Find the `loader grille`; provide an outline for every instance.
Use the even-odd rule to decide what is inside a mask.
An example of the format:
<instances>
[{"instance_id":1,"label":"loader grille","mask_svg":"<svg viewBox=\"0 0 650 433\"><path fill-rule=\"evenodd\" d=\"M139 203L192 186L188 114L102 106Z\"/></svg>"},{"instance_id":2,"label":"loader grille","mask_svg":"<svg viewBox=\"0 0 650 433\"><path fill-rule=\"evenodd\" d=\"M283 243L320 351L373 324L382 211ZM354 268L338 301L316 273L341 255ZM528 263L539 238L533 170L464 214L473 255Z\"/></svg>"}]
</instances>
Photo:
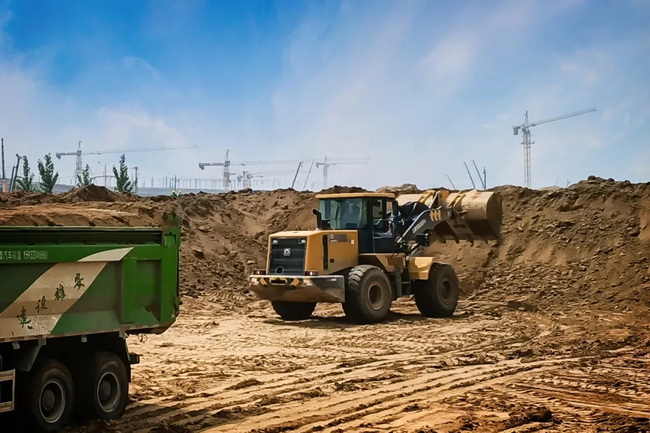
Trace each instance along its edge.
<instances>
[{"instance_id":1,"label":"loader grille","mask_svg":"<svg viewBox=\"0 0 650 433\"><path fill-rule=\"evenodd\" d=\"M277 238L272 240L270 254L270 265L269 274L294 274L302 275L304 272L304 268L306 245L306 238Z\"/></svg>"}]
</instances>

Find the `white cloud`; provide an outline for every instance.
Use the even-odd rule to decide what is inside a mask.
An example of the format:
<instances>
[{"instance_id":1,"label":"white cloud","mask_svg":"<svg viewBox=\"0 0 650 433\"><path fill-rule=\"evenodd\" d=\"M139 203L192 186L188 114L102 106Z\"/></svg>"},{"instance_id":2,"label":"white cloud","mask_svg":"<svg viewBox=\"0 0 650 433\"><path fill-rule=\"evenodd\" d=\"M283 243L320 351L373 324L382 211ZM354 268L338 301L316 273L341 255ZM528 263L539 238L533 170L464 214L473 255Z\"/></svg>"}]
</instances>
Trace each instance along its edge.
<instances>
[{"instance_id":1,"label":"white cloud","mask_svg":"<svg viewBox=\"0 0 650 433\"><path fill-rule=\"evenodd\" d=\"M88 150L199 146L182 152L129 153L126 160L150 176L219 177L219 168L199 172L196 163L222 159L227 148L233 160L309 159L327 157L348 160L371 158L371 162L332 166L329 182L370 187L411 182L426 186L447 184L446 173L461 187L470 186L462 161L487 167L489 183L523 183L523 155L520 136L513 136L511 126L522 122L527 109L533 121L596 105L598 112L534 128L533 163L533 186L553 184L558 178L575 180L594 167L602 167L613 146L626 146L625 142L643 143L650 120L650 86L642 72L648 65L648 36L598 43L575 44L576 48L545 46L543 42L555 17L581 9L583 1L547 1L476 3L441 18L435 2L382 3L382 7L369 8L362 2L343 2L339 8L316 5L289 37L283 54L282 77L268 101L263 94L253 101L231 101L206 86L204 94L186 95L146 58L121 55L114 62L131 87L109 103L73 97L44 82L37 70L24 67L20 53L7 51L0 60L0 128L9 146L38 158L48 151L74 151L79 139ZM638 162L610 161L611 176L648 176ZM117 162L117 156L111 154L85 158L95 171ZM56 162L62 173L72 173L73 158ZM309 182L320 188L322 172L314 167ZM190 20L195 8L180 11L184 20ZM0 31L0 48L10 44ZM156 24L151 32L165 32L164 26ZM173 103L160 103L162 94ZM236 116L229 107L237 104ZM263 167L253 167L257 171L270 171ZM279 171L292 172L292 165Z\"/></svg>"}]
</instances>

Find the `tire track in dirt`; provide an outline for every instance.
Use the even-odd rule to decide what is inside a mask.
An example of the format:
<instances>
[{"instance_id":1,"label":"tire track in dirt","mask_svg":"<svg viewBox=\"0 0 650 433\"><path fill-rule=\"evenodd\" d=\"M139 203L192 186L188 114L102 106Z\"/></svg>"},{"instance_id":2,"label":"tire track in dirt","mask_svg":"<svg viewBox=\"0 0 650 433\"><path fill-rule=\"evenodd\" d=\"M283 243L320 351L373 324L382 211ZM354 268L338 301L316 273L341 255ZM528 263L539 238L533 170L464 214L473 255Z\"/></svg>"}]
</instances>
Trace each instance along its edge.
<instances>
[{"instance_id":1,"label":"tire track in dirt","mask_svg":"<svg viewBox=\"0 0 650 433\"><path fill-rule=\"evenodd\" d=\"M419 318L402 317L380 326L354 326L338 318L327 317L300 324L290 324L273 319L259 320L265 316L258 313L253 317L228 319L195 335L195 345L211 344L205 338L220 342L217 357L201 351L201 357L190 359L192 366L183 361L186 351L177 345L173 331L161 336L175 346L173 356L183 368L166 373L180 384L195 377L208 377L211 369L221 365L234 366L227 381L219 380L219 374L211 381L220 384L194 392L187 392L164 381L158 393L170 396L141 399L129 407L122 421L115 421L115 426L144 431L154 425L175 423L189 426L193 431L233 419L239 420L279 410L277 406L318 398L324 392L331 394L339 387L369 387L374 376L385 382L399 379L386 377L386 372L398 372L404 379L459 365L488 363L495 360L482 357L484 353L499 353L508 348L516 348L530 341L530 336L520 332L504 331L497 320L488 316L433 321ZM213 319L208 314L201 314L182 324L176 331L184 336ZM255 377L260 384L236 390L227 390L234 377L244 380ZM157 343L148 359L166 350L163 343ZM275 329L270 339L260 339L260 335L268 334L270 326ZM400 309L409 313L415 307L403 304ZM300 364L313 365L314 361L320 361L315 367L301 368ZM157 371L160 364L153 362L149 370ZM464 339L458 340L458 331L463 330ZM288 365L296 367L290 371L284 371ZM192 341L185 340L188 348L192 347ZM151 385L143 384L143 389L151 389ZM306 329L306 324L317 331ZM268 374L259 375L260 369ZM406 327L409 333L400 332ZM211 417L217 420L204 421Z\"/></svg>"},{"instance_id":2,"label":"tire track in dirt","mask_svg":"<svg viewBox=\"0 0 650 433\"><path fill-rule=\"evenodd\" d=\"M493 416L483 416L483 428L486 428L485 422L495 424L494 417L507 416L500 423L508 426L508 422L521 423L521 418L512 418L513 408L524 408L534 406L550 409L556 422L540 426L536 424L526 424L525 429L485 429L489 431L537 431L541 428L559 432L594 431L592 426L610 422L613 417L614 425L611 429L603 427L602 431L645 431L643 426L650 417L650 394L646 391L650 382L650 377L642 372L647 370L616 369L609 366L605 368L606 362L584 365L566 370L564 366L546 371L542 374L524 374L518 379L479 388L474 392L470 392L461 399L449 400L442 402L454 408L461 414L473 411L492 412ZM431 421L432 417L421 416L410 414L401 417L397 423L391 423L390 427L394 428L401 425L407 426L416 422ZM618 385L609 387L598 384L605 374L618 380L609 383ZM618 383L622 375L631 378L623 385ZM442 424L434 423L433 427L437 428ZM639 429L633 424L640 421ZM625 427L626 423L632 423L632 426Z\"/></svg>"},{"instance_id":3,"label":"tire track in dirt","mask_svg":"<svg viewBox=\"0 0 650 433\"><path fill-rule=\"evenodd\" d=\"M145 426L157 422L168 422L187 416L187 412L198 413L209 410L216 412L260 399L260 393L265 393L263 397L273 398L279 395L285 400L292 400L290 396L308 392L315 387L324 386L334 387L335 382L344 382L361 376L365 378L382 375L387 371L401 370L405 373L412 371L419 373L423 368L438 369L442 367L441 359L452 356L459 356L466 353L489 348L495 344L493 340L484 340L459 349L441 350L439 355L429 356L427 360L418 359L422 353L404 353L384 356L374 359L354 358L350 361L324 364L307 369L301 369L285 374L273 374L257 377L261 384L252 388L229 391L224 385L195 393L189 393L183 396L161 397L139 401L130 406L123 420L130 426L136 428L141 419ZM517 344L521 342L521 338L514 338L509 341L500 341L501 344ZM305 391L304 382L309 382L311 387ZM353 340L362 340L358 336Z\"/></svg>"},{"instance_id":4,"label":"tire track in dirt","mask_svg":"<svg viewBox=\"0 0 650 433\"><path fill-rule=\"evenodd\" d=\"M447 398L464 394L470 391L515 379L532 371L537 372L552 368L559 364L564 364L567 360L554 360L523 364L499 371L489 370L484 374L471 377L452 377L451 380L429 386L419 388L406 393L398 393L398 398L382 401L371 408L347 414L340 418L336 418L327 423L328 428L322 429L320 424L309 425L295 431L298 432L313 432L317 431L332 432L341 429L345 431L351 431L371 425L376 428L380 425L387 424L386 427L389 431L398 426L406 427L410 424L397 423L393 426L393 422L403 417L402 413L415 405L431 406ZM413 417L413 420L420 419L420 417Z\"/></svg>"},{"instance_id":5,"label":"tire track in dirt","mask_svg":"<svg viewBox=\"0 0 650 433\"><path fill-rule=\"evenodd\" d=\"M321 431L324 424L330 427L346 429L349 422L386 410L390 412L392 408L421 400L423 393L439 394L445 391L452 394L463 393L468 389L481 386L487 381L501 382L506 377L525 371L542 369L548 366L576 361L576 359L561 359L522 364L520 361L508 361L495 365L466 366L426 374L419 370L405 379L376 388L357 390L348 395L334 394L311 400L307 405L302 402L296 402L274 406L272 412L241 420L235 425L228 424L207 430L209 432L229 431L236 432L245 432L257 429L266 429L270 431L278 431L282 429L300 432ZM278 417L285 420L281 425L276 425Z\"/></svg>"},{"instance_id":6,"label":"tire track in dirt","mask_svg":"<svg viewBox=\"0 0 650 433\"><path fill-rule=\"evenodd\" d=\"M230 391L225 387L218 387L183 400L182 405L175 404L171 401L159 401L160 404L172 403L171 408L158 406L153 408L144 406L143 411L134 413L128 412L126 417L147 415L149 421L159 422L173 420L177 418L186 418L188 412L210 415L225 410L231 410L235 407L244 404L254 404L264 398L271 399L282 396L284 400L291 401L293 396L309 397L314 390L323 387L334 388L336 383L341 383L358 378L360 374L366 379L375 377L385 379L384 375L386 371L393 371L401 368L405 363L401 355L391 355L385 359L362 363L358 361L323 365L304 371L282 375L272 375L259 377L259 384L253 387ZM219 403L211 403L209 397L218 398ZM183 419L183 424L191 422L194 419ZM139 402L145 404L148 402Z\"/></svg>"}]
</instances>

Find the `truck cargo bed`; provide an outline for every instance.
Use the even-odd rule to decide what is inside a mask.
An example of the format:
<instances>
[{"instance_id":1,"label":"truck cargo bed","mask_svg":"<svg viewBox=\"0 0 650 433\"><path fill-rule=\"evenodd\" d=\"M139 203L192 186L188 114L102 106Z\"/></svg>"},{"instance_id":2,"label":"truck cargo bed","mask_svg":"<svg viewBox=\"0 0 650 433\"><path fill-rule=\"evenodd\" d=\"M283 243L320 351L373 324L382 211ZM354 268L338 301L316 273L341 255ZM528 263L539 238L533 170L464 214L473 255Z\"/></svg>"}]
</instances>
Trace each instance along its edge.
<instances>
[{"instance_id":1,"label":"truck cargo bed","mask_svg":"<svg viewBox=\"0 0 650 433\"><path fill-rule=\"evenodd\" d=\"M178 313L179 302L178 285L178 249L180 234L178 224L166 228L82 227L0 227L0 342L115 331L126 332L161 332L171 325Z\"/></svg>"}]
</instances>

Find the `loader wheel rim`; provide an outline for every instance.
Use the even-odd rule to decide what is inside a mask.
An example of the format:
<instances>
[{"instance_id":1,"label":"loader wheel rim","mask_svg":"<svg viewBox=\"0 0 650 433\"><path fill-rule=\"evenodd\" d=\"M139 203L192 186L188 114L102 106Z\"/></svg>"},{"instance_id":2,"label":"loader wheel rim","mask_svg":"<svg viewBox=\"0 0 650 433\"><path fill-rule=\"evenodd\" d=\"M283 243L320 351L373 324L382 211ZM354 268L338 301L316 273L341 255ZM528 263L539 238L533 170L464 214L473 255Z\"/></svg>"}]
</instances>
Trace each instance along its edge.
<instances>
[{"instance_id":1,"label":"loader wheel rim","mask_svg":"<svg viewBox=\"0 0 650 433\"><path fill-rule=\"evenodd\" d=\"M377 284L373 284L368 288L368 292L367 292L369 304L373 310L377 310L381 309L384 303L384 292L381 286Z\"/></svg>"},{"instance_id":2,"label":"loader wheel rim","mask_svg":"<svg viewBox=\"0 0 650 433\"><path fill-rule=\"evenodd\" d=\"M43 420L50 424L54 424L60 419L64 412L66 407L66 397L63 384L59 381L54 379L45 383L41 390L39 402L39 409Z\"/></svg>"},{"instance_id":3,"label":"loader wheel rim","mask_svg":"<svg viewBox=\"0 0 650 433\"><path fill-rule=\"evenodd\" d=\"M120 398L120 385L116 376L111 372L106 372L101 377L97 385L97 401L104 412L112 412L119 406Z\"/></svg>"}]
</instances>

